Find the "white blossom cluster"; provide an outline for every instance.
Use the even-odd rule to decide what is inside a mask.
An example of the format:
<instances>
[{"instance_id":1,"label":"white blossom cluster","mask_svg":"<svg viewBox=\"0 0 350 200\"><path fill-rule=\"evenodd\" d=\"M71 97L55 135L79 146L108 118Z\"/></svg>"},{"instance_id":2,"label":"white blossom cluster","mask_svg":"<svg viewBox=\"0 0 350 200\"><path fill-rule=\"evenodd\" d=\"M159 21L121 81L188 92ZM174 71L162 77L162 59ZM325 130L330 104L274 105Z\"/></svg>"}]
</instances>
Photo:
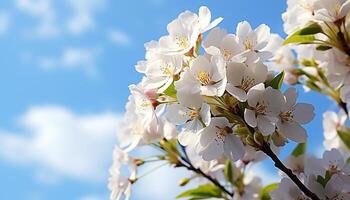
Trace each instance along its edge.
<instances>
[{"instance_id":1,"label":"white blossom cluster","mask_svg":"<svg viewBox=\"0 0 350 200\"><path fill-rule=\"evenodd\" d=\"M299 82L304 82L304 86L308 90L312 89L322 93L322 91L331 90L339 90L340 94L340 99L336 99L333 94L326 94L337 101L341 101L350 104L350 51L348 45L350 41L349 33L350 27L349 15L350 9L350 1L346 0L287 0L287 10L281 15L284 22L284 29L287 34L291 35L296 31L310 24L315 23L321 27L322 31L315 35L315 40L311 41L296 42L295 45L284 46L278 49L273 60L272 67L278 71L285 70L286 74L285 82L291 84L295 84ZM284 41L280 39L280 44ZM307 45L300 45L300 43L305 44ZM335 92L331 91L329 93Z\"/></svg>"},{"instance_id":2,"label":"white blossom cluster","mask_svg":"<svg viewBox=\"0 0 350 200\"><path fill-rule=\"evenodd\" d=\"M350 132L345 126L345 122L348 117L344 111L337 114L330 112L324 114L325 142L325 151L322 159L306 155L304 150L300 152L300 147L307 142L308 134L303 126L314 118L314 107L310 104L297 102L298 92L294 87L281 92L282 81L291 84L302 84L306 88L320 92L332 98L345 110L350 103L350 35L349 11L350 0L288 0L288 9L283 15L285 33L290 34L285 41L279 36L270 32L270 28L263 24L255 28L245 21L238 23L234 34L216 26L221 22L222 18L212 19L210 10L206 7L200 7L198 14L188 11L183 12L167 26L168 34L155 41L145 43L146 52L145 59L137 63L136 70L144 75L140 83L129 86L130 92L125 115L118 134L119 145L115 150L109 185L111 192L111 200L130 199L132 185L139 179L137 168L151 160L134 158L128 155L141 146L151 146L161 151L161 155L155 155L156 161L167 162L172 166L186 168L194 173L193 177L183 179L179 185L185 185L194 178L209 185L203 185L219 192L207 194L187 192L179 196L200 199L213 197L238 200L263 199L261 196L265 190L258 175L249 173L246 169L251 165L268 157L273 158L276 167L283 171L281 181L268 191L267 194L272 200L313 199L335 200L340 199L350 199L350 168L347 158L350 146L344 143L344 137L350 137ZM286 159L284 163L276 161L279 150L290 140L299 144L293 154Z\"/></svg>"},{"instance_id":3,"label":"white blossom cluster","mask_svg":"<svg viewBox=\"0 0 350 200\"><path fill-rule=\"evenodd\" d=\"M342 154L336 149L332 149L328 151L325 151L321 159L313 157L306 158L305 155L293 156L288 157L285 164L303 181L305 185L311 189L319 198L330 200L343 200L350 199L350 164L346 162ZM277 189L271 191L271 200L293 200L298 199L307 200L312 199L307 196L287 177L283 177Z\"/></svg>"}]
</instances>

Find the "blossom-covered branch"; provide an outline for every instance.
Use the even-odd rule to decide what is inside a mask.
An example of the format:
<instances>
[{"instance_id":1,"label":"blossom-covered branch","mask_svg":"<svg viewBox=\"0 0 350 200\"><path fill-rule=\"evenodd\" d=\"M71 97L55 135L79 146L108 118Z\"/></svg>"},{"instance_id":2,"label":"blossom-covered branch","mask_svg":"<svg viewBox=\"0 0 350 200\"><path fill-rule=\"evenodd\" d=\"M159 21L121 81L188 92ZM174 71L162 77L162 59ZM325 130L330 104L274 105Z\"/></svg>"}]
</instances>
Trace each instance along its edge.
<instances>
[{"instance_id":1,"label":"blossom-covered branch","mask_svg":"<svg viewBox=\"0 0 350 200\"><path fill-rule=\"evenodd\" d=\"M350 104L350 50L349 20L350 0L288 0L288 9L283 15L284 27L288 37L284 40L264 24L254 28L246 21L239 22L235 32L231 33L224 29L217 27L223 19L217 18L213 20L210 10L206 7L200 7L198 14L186 10L167 25L168 34L145 44L146 51L145 60L137 63L136 70L144 75L140 83L129 86L131 95L126 106L126 112L118 134L120 147L116 147L109 185L112 200L126 199L130 198L132 185L137 183L144 175L138 176L137 169L146 164L161 162L176 168L181 167L188 169L192 175L183 179L179 185L183 186L194 179L198 180L199 186L181 194L176 198L203 199L216 198L237 200L252 199L291 199L333 200L340 199L350 199L350 166L344 156L349 156L350 142L350 130L344 126ZM321 159L306 154L307 132L304 126L315 117L314 108L311 104L297 102L298 92L296 88L290 87L282 91L282 81L290 85L299 84L304 85L305 91L313 90L332 98L343 110L338 116L334 113L325 114L325 145L327 150ZM275 167L283 172L281 182L263 187L258 173L253 175L249 168L267 157L271 158L274 162ZM134 150L143 146L153 146L158 150L151 160L131 157ZM289 142L296 142L296 148L283 164L277 153ZM124 174L123 166L127 166L128 173ZM340 148L338 144L342 143L347 148Z\"/></svg>"}]
</instances>

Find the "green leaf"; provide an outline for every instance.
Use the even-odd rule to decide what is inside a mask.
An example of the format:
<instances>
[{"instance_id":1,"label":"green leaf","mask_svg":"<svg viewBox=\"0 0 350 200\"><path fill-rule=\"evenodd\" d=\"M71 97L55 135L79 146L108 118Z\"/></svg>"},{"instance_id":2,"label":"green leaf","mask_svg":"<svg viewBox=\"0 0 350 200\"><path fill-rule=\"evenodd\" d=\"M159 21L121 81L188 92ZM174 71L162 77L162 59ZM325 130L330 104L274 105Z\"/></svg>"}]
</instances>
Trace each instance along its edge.
<instances>
[{"instance_id":1,"label":"green leaf","mask_svg":"<svg viewBox=\"0 0 350 200\"><path fill-rule=\"evenodd\" d=\"M227 160L224 171L224 173L226 180L232 184L233 184L233 173L232 162L229 160Z\"/></svg>"},{"instance_id":2,"label":"green leaf","mask_svg":"<svg viewBox=\"0 0 350 200\"><path fill-rule=\"evenodd\" d=\"M165 94L171 97L176 98L177 96L176 97L177 92L175 88L174 82L164 91L164 95Z\"/></svg>"},{"instance_id":3,"label":"green leaf","mask_svg":"<svg viewBox=\"0 0 350 200\"><path fill-rule=\"evenodd\" d=\"M305 154L307 145L305 144L307 143L299 143L295 148L292 153L293 156L295 157Z\"/></svg>"},{"instance_id":4,"label":"green leaf","mask_svg":"<svg viewBox=\"0 0 350 200\"><path fill-rule=\"evenodd\" d=\"M322 33L323 31L321 26L317 23L312 23L307 26L296 32L294 32L299 34L297 35L311 35L319 33Z\"/></svg>"},{"instance_id":5,"label":"green leaf","mask_svg":"<svg viewBox=\"0 0 350 200\"><path fill-rule=\"evenodd\" d=\"M271 191L275 189L277 189L278 185L278 183L273 183L263 188L260 192L259 196L259 200L269 200L271 199L270 194Z\"/></svg>"},{"instance_id":6,"label":"green leaf","mask_svg":"<svg viewBox=\"0 0 350 200\"><path fill-rule=\"evenodd\" d=\"M350 150L350 133L345 131L339 130L337 130L338 135L349 150Z\"/></svg>"},{"instance_id":7,"label":"green leaf","mask_svg":"<svg viewBox=\"0 0 350 200\"><path fill-rule=\"evenodd\" d=\"M325 177L323 177L319 175L317 176L316 181L322 185L324 188L328 182L331 178L332 177L332 173L331 173L328 171L326 171Z\"/></svg>"},{"instance_id":8,"label":"green leaf","mask_svg":"<svg viewBox=\"0 0 350 200\"><path fill-rule=\"evenodd\" d=\"M190 190L184 192L176 197L177 199L181 198L185 198L190 197L190 199L197 199L195 200L210 198L223 198L221 189L216 186L212 184L207 184L205 185L201 185L198 187L194 189L190 189Z\"/></svg>"},{"instance_id":9,"label":"green leaf","mask_svg":"<svg viewBox=\"0 0 350 200\"><path fill-rule=\"evenodd\" d=\"M275 89L280 89L282 85L285 73L284 72L283 70L280 74L279 74L272 80L266 85L269 86L270 86Z\"/></svg>"},{"instance_id":10,"label":"green leaf","mask_svg":"<svg viewBox=\"0 0 350 200\"><path fill-rule=\"evenodd\" d=\"M321 27L317 23L313 23L295 32L288 37L286 39L283 43L283 45L294 43L309 44L314 42L316 38L315 37L314 35L318 33L322 33L323 31Z\"/></svg>"},{"instance_id":11,"label":"green leaf","mask_svg":"<svg viewBox=\"0 0 350 200\"><path fill-rule=\"evenodd\" d=\"M346 163L350 164L350 157L348 157L348 160L347 158Z\"/></svg>"},{"instance_id":12,"label":"green leaf","mask_svg":"<svg viewBox=\"0 0 350 200\"><path fill-rule=\"evenodd\" d=\"M332 47L324 45L320 45L316 47L316 50L323 51L328 51L326 50L332 49Z\"/></svg>"}]
</instances>

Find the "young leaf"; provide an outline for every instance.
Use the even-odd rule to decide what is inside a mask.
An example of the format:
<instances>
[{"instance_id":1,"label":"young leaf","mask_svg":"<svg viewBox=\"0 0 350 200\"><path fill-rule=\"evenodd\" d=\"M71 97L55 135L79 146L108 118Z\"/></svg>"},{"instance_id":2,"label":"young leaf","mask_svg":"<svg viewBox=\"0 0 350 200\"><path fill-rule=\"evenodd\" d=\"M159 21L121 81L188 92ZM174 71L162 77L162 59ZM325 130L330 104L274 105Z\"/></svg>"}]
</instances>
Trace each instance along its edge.
<instances>
[{"instance_id":1,"label":"young leaf","mask_svg":"<svg viewBox=\"0 0 350 200\"><path fill-rule=\"evenodd\" d=\"M338 130L338 132L337 130L338 135L349 150L350 150L350 133L345 131Z\"/></svg>"},{"instance_id":2,"label":"young leaf","mask_svg":"<svg viewBox=\"0 0 350 200\"><path fill-rule=\"evenodd\" d=\"M205 185L201 185L198 187L194 189L190 189L190 190L184 192L176 197L177 199L191 197L190 199L197 199L216 198L223 198L221 189L216 186L212 184L207 184Z\"/></svg>"},{"instance_id":3,"label":"young leaf","mask_svg":"<svg viewBox=\"0 0 350 200\"><path fill-rule=\"evenodd\" d=\"M260 192L259 196L259 200L269 200L271 199L270 194L271 191L275 189L277 189L278 185L278 183L275 183L271 184L263 188Z\"/></svg>"},{"instance_id":4,"label":"young leaf","mask_svg":"<svg viewBox=\"0 0 350 200\"><path fill-rule=\"evenodd\" d=\"M316 47L316 50L322 51L326 51L327 50L332 49L332 47L323 45L320 45Z\"/></svg>"},{"instance_id":5,"label":"young leaf","mask_svg":"<svg viewBox=\"0 0 350 200\"><path fill-rule=\"evenodd\" d=\"M318 33L322 33L323 31L321 27L317 23L313 23L309 25L293 33L293 34L286 38L286 39L283 43L283 45L294 43L309 44L314 42L316 38L315 37L314 35Z\"/></svg>"},{"instance_id":6,"label":"young leaf","mask_svg":"<svg viewBox=\"0 0 350 200\"><path fill-rule=\"evenodd\" d=\"M299 34L297 35L311 35L319 33L322 33L323 31L321 27L318 23L312 23L307 26L296 32L297 33Z\"/></svg>"},{"instance_id":7,"label":"young leaf","mask_svg":"<svg viewBox=\"0 0 350 200\"><path fill-rule=\"evenodd\" d=\"M315 37L314 35L303 35L305 36L299 35L292 35L288 37L283 43L283 45L285 45L293 43L308 44L312 44L313 41L314 43Z\"/></svg>"},{"instance_id":8,"label":"young leaf","mask_svg":"<svg viewBox=\"0 0 350 200\"><path fill-rule=\"evenodd\" d=\"M300 155L301 155L305 154L307 145L305 144L307 143L299 143L295 148L292 153L292 156L297 157Z\"/></svg>"},{"instance_id":9,"label":"young leaf","mask_svg":"<svg viewBox=\"0 0 350 200\"><path fill-rule=\"evenodd\" d=\"M224 171L224 173L226 180L232 184L233 184L233 175L232 162L229 160L227 160Z\"/></svg>"},{"instance_id":10,"label":"young leaf","mask_svg":"<svg viewBox=\"0 0 350 200\"><path fill-rule=\"evenodd\" d=\"M177 92L175 88L174 82L164 91L164 95L165 94L171 97L176 98L177 96L176 97Z\"/></svg>"},{"instance_id":11,"label":"young leaf","mask_svg":"<svg viewBox=\"0 0 350 200\"><path fill-rule=\"evenodd\" d=\"M285 73L284 72L283 70L280 74L279 74L272 80L266 85L269 86L270 86L275 89L280 89L282 85Z\"/></svg>"}]
</instances>

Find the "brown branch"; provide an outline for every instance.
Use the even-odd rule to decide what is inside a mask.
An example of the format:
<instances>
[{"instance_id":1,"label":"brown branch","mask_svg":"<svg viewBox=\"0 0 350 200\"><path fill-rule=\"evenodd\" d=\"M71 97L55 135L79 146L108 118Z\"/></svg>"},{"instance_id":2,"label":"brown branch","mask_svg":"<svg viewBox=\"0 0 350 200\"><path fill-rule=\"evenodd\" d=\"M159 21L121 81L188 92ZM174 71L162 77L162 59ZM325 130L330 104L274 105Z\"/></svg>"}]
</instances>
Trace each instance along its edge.
<instances>
[{"instance_id":1,"label":"brown branch","mask_svg":"<svg viewBox=\"0 0 350 200\"><path fill-rule=\"evenodd\" d=\"M183 151L185 156L180 156L180 157L183 162L181 162L179 163L179 167L184 167L188 169L189 170L201 175L205 178L211 182L231 197L233 197L234 193L227 190L224 186L220 184L220 182L205 173L200 169L199 168L195 168L192 164L188 156L187 155L186 151L184 146L180 145Z\"/></svg>"},{"instance_id":2,"label":"brown branch","mask_svg":"<svg viewBox=\"0 0 350 200\"><path fill-rule=\"evenodd\" d=\"M279 169L285 173L298 187L304 194L313 200L320 200L318 196L307 188L292 171L292 170L286 167L277 156L271 149L268 143L264 142L260 147L261 152L262 151L274 161L274 165Z\"/></svg>"}]
</instances>

